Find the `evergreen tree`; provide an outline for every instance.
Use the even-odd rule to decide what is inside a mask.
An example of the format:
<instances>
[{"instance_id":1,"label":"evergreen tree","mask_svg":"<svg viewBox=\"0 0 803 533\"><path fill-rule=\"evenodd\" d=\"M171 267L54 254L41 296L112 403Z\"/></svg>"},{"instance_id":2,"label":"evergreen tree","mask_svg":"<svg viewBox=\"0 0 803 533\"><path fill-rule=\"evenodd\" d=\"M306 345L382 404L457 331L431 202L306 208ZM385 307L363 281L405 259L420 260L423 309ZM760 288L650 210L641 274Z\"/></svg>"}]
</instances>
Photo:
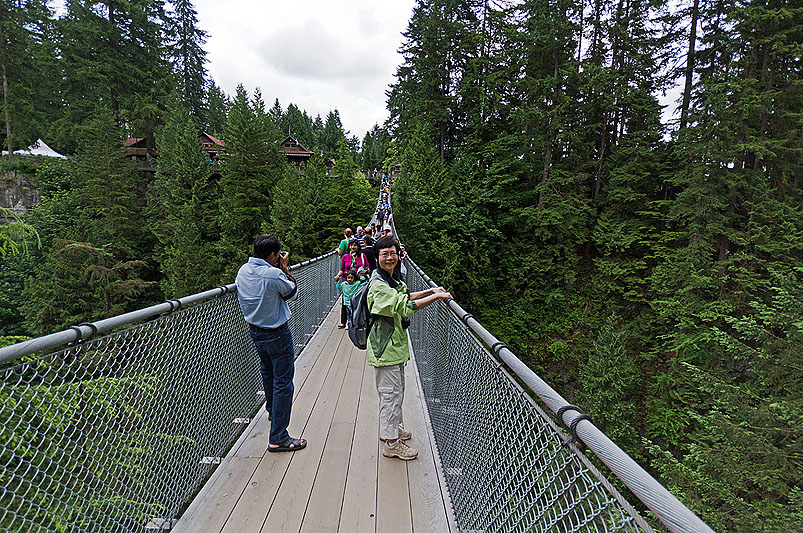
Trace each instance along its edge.
<instances>
[{"instance_id":1,"label":"evergreen tree","mask_svg":"<svg viewBox=\"0 0 803 533\"><path fill-rule=\"evenodd\" d=\"M326 157L333 158L337 155L341 141L346 139L339 113L336 109L328 112L323 131L321 133L319 141L319 147Z\"/></svg>"},{"instance_id":2,"label":"evergreen tree","mask_svg":"<svg viewBox=\"0 0 803 533\"><path fill-rule=\"evenodd\" d=\"M81 129L78 152L74 158L77 199L80 203L80 216L78 228L80 240L98 247L107 246L110 253L123 261L138 258L146 248L142 245L146 242L144 228L140 217L144 202L138 193L140 175L124 150L122 131L115 123L110 107L100 104L95 109L93 119Z\"/></svg>"},{"instance_id":3,"label":"evergreen tree","mask_svg":"<svg viewBox=\"0 0 803 533\"><path fill-rule=\"evenodd\" d=\"M149 200L151 217L150 227L161 245L154 255L163 274L161 286L166 298L176 298L204 290L215 285L219 278L219 260L216 253L219 236L217 225L217 184L210 179L211 167L201 148L198 133L189 111L179 99L175 98L170 107L166 122L156 133L160 148L159 163Z\"/></svg>"},{"instance_id":4,"label":"evergreen tree","mask_svg":"<svg viewBox=\"0 0 803 533\"><path fill-rule=\"evenodd\" d=\"M287 164L284 174L274 190L270 230L279 237L283 247L292 253L291 259L293 263L317 256L331 246L332 235L323 223L322 217L329 206L326 198L327 182L327 170L323 157L320 153L315 153L308 161L306 167L301 171L292 165Z\"/></svg>"},{"instance_id":5,"label":"evergreen tree","mask_svg":"<svg viewBox=\"0 0 803 533\"><path fill-rule=\"evenodd\" d=\"M268 112L273 120L281 129L284 112L277 97Z\"/></svg>"},{"instance_id":6,"label":"evergreen tree","mask_svg":"<svg viewBox=\"0 0 803 533\"><path fill-rule=\"evenodd\" d=\"M0 144L10 152L26 147L39 137L47 137L47 124L53 120L58 108L56 81L61 77L56 59L54 26L50 9L44 0L32 0L24 3L7 1L0 3L0 90L2 94L0 118L2 125L0 132Z\"/></svg>"},{"instance_id":7,"label":"evergreen tree","mask_svg":"<svg viewBox=\"0 0 803 533\"><path fill-rule=\"evenodd\" d=\"M111 109L116 122L121 125L130 125L144 137L150 154L155 154L154 131L160 120L162 98L171 91L168 65L165 60L165 14L162 0L145 0L138 2L118 2L114 0L67 0L66 15L58 21L62 33L61 48L65 81L63 93L65 112L53 132L69 153L75 149L75 126L87 121L99 101L106 102Z\"/></svg>"},{"instance_id":8,"label":"evergreen tree","mask_svg":"<svg viewBox=\"0 0 803 533\"><path fill-rule=\"evenodd\" d=\"M316 151L323 151L323 132L325 128L325 125L320 115L316 115L312 125L313 137L313 146L309 149Z\"/></svg>"},{"instance_id":9,"label":"evergreen tree","mask_svg":"<svg viewBox=\"0 0 803 533\"><path fill-rule=\"evenodd\" d=\"M312 127L312 122L306 113L301 111L297 106L291 103L282 117L280 124L282 131L282 135L278 142L282 141L288 134L297 139L300 143L309 149L314 141L314 137ZM272 115L275 109L271 109Z\"/></svg>"},{"instance_id":10,"label":"evergreen tree","mask_svg":"<svg viewBox=\"0 0 803 533\"><path fill-rule=\"evenodd\" d=\"M226 258L223 270L224 279L233 279L236 270L247 258L255 237L259 234L263 223L270 220L270 203L273 187L285 170L279 157L275 139L278 135L272 121L259 100L255 103L249 99L245 89L239 85L230 107L224 133L226 145L221 155L224 163L219 214L221 233L220 249L221 256Z\"/></svg>"},{"instance_id":11,"label":"evergreen tree","mask_svg":"<svg viewBox=\"0 0 803 533\"><path fill-rule=\"evenodd\" d=\"M98 105L90 122L80 130L79 150L74 159L74 200L78 213L73 229L52 241L35 273L26 285L26 303L24 307L27 324L33 333L42 334L80 322L108 317L133 309L158 297L152 292L147 292L152 284L143 278L147 266L145 259L151 256L147 232L142 224L142 201L137 192L138 173L123 149L121 133L108 106Z\"/></svg>"},{"instance_id":12,"label":"evergreen tree","mask_svg":"<svg viewBox=\"0 0 803 533\"><path fill-rule=\"evenodd\" d=\"M184 100L196 122L200 125L207 112L204 106L207 99L207 93L206 52L203 47L209 34L198 27L198 16L191 0L171 0L173 10L166 28L170 53L169 57L180 83Z\"/></svg>"},{"instance_id":13,"label":"evergreen tree","mask_svg":"<svg viewBox=\"0 0 803 533\"><path fill-rule=\"evenodd\" d=\"M216 136L221 136L225 125L228 106L228 97L212 80L207 93L207 101L206 124L205 123L206 132Z\"/></svg>"}]
</instances>

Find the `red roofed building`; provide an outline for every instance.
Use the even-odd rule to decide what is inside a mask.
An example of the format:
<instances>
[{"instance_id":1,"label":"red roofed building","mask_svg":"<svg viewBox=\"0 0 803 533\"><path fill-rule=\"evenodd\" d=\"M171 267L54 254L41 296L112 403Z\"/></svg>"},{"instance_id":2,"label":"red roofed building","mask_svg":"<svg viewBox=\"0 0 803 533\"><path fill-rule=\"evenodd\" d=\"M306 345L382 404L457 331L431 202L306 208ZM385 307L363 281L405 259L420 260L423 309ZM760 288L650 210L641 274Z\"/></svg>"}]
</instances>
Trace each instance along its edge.
<instances>
[{"instance_id":1,"label":"red roofed building","mask_svg":"<svg viewBox=\"0 0 803 533\"><path fill-rule=\"evenodd\" d=\"M313 152L308 150L293 137L287 137L282 143L278 153L284 154L287 158L288 162L294 163L298 166L305 166L308 159L312 156Z\"/></svg>"},{"instance_id":2,"label":"red roofed building","mask_svg":"<svg viewBox=\"0 0 803 533\"><path fill-rule=\"evenodd\" d=\"M139 161L146 161L148 155L145 138L130 138L123 142L128 155L132 160Z\"/></svg>"},{"instance_id":3,"label":"red roofed building","mask_svg":"<svg viewBox=\"0 0 803 533\"><path fill-rule=\"evenodd\" d=\"M211 162L217 159L219 150L223 148L225 145L223 141L216 138L207 133L201 133L201 139L204 152L207 154Z\"/></svg>"}]
</instances>

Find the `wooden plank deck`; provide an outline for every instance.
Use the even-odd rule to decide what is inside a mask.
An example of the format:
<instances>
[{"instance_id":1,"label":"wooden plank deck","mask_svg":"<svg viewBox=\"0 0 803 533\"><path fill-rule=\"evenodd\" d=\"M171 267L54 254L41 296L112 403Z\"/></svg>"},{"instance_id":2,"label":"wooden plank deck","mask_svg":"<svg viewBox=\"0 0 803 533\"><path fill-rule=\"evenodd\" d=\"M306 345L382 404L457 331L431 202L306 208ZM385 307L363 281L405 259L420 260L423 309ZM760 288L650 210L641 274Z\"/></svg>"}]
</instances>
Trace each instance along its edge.
<instances>
[{"instance_id":1,"label":"wooden plank deck","mask_svg":"<svg viewBox=\"0 0 803 533\"><path fill-rule=\"evenodd\" d=\"M334 307L296 362L294 403L289 431L292 436L307 438L308 447L300 452L273 454L267 452L269 425L264 408L254 419L174 527L174 532L312 532L458 532L443 479L415 366L412 362L406 366L405 426L414 433L410 443L420 451L418 459L406 462L381 456L378 437L378 403L373 370L366 362L365 352L353 347L345 331L335 328L339 318L339 306Z\"/></svg>"}]
</instances>

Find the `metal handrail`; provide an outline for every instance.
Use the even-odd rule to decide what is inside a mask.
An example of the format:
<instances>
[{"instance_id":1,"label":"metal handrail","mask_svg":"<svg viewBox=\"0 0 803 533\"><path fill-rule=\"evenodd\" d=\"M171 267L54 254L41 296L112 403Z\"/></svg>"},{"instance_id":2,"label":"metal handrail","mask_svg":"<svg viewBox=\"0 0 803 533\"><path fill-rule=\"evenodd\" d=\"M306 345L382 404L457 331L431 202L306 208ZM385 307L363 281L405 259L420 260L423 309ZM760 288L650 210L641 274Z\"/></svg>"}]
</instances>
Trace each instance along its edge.
<instances>
[{"instance_id":1,"label":"metal handrail","mask_svg":"<svg viewBox=\"0 0 803 533\"><path fill-rule=\"evenodd\" d=\"M222 285L213 289L176 299L170 300L145 308L90 323L83 323L62 331L50 334L0 348L0 364L16 360L27 355L41 351L50 350L81 340L85 340L101 333L105 333L120 327L148 319L231 292L236 291L236 287L234 283L226 285ZM317 257L290 266L288 270L292 271L324 259L335 253L334 250Z\"/></svg>"},{"instance_id":2,"label":"metal handrail","mask_svg":"<svg viewBox=\"0 0 803 533\"><path fill-rule=\"evenodd\" d=\"M714 531L611 440L587 418L573 410L564 410L560 421L568 427L574 425L577 437L604 462L607 467L630 489L632 493L652 511L671 532L702 533ZM502 342L492 334L478 321L452 298L448 303L449 309L472 331L477 335L506 366L510 370L556 414L564 407L574 407L523 362ZM408 255L406 259L431 288L438 286Z\"/></svg>"},{"instance_id":3,"label":"metal handrail","mask_svg":"<svg viewBox=\"0 0 803 533\"><path fill-rule=\"evenodd\" d=\"M258 357L238 303L235 284L207 291L2 349L6 363L0 367L0 451L3 459L0 469L0 531L136 531L168 528L252 418L264 399L261 380L254 367ZM334 251L292 266L302 297L288 302L294 317L289 323L296 357L301 353L332 308L337 294L331 280L336 270Z\"/></svg>"}]
</instances>

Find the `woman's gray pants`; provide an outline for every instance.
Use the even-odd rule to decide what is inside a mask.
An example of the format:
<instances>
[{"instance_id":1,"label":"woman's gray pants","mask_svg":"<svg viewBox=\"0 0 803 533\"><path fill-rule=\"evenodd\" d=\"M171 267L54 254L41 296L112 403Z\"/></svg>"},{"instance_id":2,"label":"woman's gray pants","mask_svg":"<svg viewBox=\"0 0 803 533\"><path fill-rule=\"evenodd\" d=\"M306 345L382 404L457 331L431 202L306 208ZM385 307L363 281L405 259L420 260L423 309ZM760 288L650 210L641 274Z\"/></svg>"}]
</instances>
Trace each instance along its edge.
<instances>
[{"instance_id":1,"label":"woman's gray pants","mask_svg":"<svg viewBox=\"0 0 803 533\"><path fill-rule=\"evenodd\" d=\"M379 367L375 367L375 379L380 401L379 420L379 439L394 440L398 437L399 426L403 424L402 413L402 407L405 386L404 369L405 362L397 365Z\"/></svg>"}]
</instances>

